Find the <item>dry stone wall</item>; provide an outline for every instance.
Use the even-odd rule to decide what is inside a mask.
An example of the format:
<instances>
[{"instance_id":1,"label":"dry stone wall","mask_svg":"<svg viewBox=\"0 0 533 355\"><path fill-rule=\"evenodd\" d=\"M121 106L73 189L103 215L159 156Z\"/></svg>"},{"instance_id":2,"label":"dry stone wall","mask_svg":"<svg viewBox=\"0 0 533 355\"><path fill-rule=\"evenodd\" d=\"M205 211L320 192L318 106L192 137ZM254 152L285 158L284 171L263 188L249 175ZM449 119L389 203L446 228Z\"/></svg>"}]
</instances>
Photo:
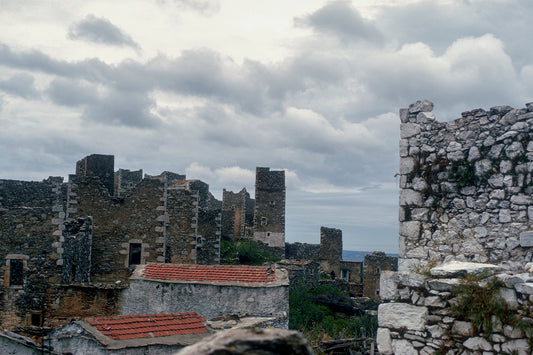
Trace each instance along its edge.
<instances>
[{"instance_id":1,"label":"dry stone wall","mask_svg":"<svg viewBox=\"0 0 533 355\"><path fill-rule=\"evenodd\" d=\"M434 268L423 274L386 271L381 274L381 295L383 303L379 305L377 340L379 353L383 355L470 354L531 354L533 322L531 311L531 300L533 296L533 264L528 264L525 269L518 272L508 272L500 269L495 265L464 262L451 262Z\"/></svg>"},{"instance_id":2,"label":"dry stone wall","mask_svg":"<svg viewBox=\"0 0 533 355\"><path fill-rule=\"evenodd\" d=\"M526 104L525 108L516 109L508 106L496 106L488 110L478 109L463 113L461 118L450 122L437 122L432 112L433 104L427 101L419 101L400 111L401 125L400 156L399 270L406 271L415 266L433 260L439 262L452 259L468 261L497 263L507 262L512 268L516 268L533 259L533 140L533 103Z\"/></svg>"}]
</instances>

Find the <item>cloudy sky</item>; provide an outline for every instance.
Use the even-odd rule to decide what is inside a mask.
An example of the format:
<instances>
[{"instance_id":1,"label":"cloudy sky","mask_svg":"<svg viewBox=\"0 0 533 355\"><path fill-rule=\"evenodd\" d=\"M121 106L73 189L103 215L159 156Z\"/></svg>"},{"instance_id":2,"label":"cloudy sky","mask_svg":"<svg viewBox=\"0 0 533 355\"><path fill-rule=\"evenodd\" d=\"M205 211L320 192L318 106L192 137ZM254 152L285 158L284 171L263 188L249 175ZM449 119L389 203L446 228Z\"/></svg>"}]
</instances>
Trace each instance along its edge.
<instances>
[{"instance_id":1,"label":"cloudy sky","mask_svg":"<svg viewBox=\"0 0 533 355\"><path fill-rule=\"evenodd\" d=\"M208 182L212 193L220 199L222 188L238 192L244 186L253 194L256 165L287 170L287 240L318 243L320 225L343 229L344 249L397 252L397 232L399 109L421 98L434 102L437 119L444 121L459 118L462 111L505 104L520 108L533 100L533 2L524 0L364 0L342 1L299 0L228 0L80 1L0 0L0 178L34 180L73 173L76 160L93 153L115 155L115 168L142 169L151 175L169 170Z\"/></svg>"}]
</instances>

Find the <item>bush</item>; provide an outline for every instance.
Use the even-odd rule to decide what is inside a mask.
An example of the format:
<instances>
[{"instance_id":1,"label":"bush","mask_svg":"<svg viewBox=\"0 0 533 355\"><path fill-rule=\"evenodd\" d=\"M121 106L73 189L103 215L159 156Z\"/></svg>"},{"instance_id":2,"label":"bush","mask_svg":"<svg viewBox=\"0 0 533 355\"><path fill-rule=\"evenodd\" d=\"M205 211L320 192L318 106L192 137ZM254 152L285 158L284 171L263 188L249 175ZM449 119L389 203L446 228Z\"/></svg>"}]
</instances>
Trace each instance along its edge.
<instances>
[{"instance_id":1,"label":"bush","mask_svg":"<svg viewBox=\"0 0 533 355\"><path fill-rule=\"evenodd\" d=\"M289 302L289 328L295 330L301 331L306 337L312 346L317 346L319 341L337 338L375 337L377 330L377 317L364 312L361 316L349 316L345 314L336 312L332 309L324 305L317 302L317 296L326 296L330 298L345 296L336 286L322 284L313 289L303 284L300 284L290 291Z\"/></svg>"},{"instance_id":2,"label":"bush","mask_svg":"<svg viewBox=\"0 0 533 355\"><path fill-rule=\"evenodd\" d=\"M274 263L280 260L272 255L267 246L259 242L252 240L243 240L236 242L226 240L221 242L221 257L224 264L260 265L266 263Z\"/></svg>"}]
</instances>

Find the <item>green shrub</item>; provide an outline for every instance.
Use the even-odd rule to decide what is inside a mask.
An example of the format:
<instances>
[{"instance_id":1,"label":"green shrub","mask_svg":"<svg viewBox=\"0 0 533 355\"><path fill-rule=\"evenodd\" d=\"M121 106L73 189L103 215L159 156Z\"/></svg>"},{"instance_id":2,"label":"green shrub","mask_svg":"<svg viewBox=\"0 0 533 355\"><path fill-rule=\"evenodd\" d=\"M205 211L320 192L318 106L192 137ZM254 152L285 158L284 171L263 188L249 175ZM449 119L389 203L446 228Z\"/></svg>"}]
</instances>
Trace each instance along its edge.
<instances>
[{"instance_id":1,"label":"green shrub","mask_svg":"<svg viewBox=\"0 0 533 355\"><path fill-rule=\"evenodd\" d=\"M302 332L307 338L311 345L317 346L320 340L326 340L336 338L340 338L375 337L377 330L377 317L366 313L360 316L350 316L340 313L336 313L327 306L317 303L316 299L318 295L323 295L340 296L345 295L338 288L332 285L322 284L313 289L303 284L299 284L290 292L289 301L289 328L295 330Z\"/></svg>"}]
</instances>

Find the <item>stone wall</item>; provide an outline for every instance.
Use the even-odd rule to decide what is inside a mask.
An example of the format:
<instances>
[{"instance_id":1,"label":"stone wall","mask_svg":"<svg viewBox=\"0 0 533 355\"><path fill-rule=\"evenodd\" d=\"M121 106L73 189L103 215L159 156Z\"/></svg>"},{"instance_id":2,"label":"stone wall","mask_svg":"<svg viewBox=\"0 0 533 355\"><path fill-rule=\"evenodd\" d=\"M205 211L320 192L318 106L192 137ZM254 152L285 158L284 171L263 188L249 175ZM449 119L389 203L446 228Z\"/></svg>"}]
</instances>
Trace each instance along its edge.
<instances>
[{"instance_id":1,"label":"stone wall","mask_svg":"<svg viewBox=\"0 0 533 355\"><path fill-rule=\"evenodd\" d=\"M28 315L36 313L46 318L50 313L50 306L57 291L56 283L60 282L60 268L55 264L58 256L54 247L66 206L65 200L67 190L60 178L50 178L41 182L28 182L8 180L0 180L0 320L0 325L4 330L28 325ZM12 275L17 268L17 275Z\"/></svg>"},{"instance_id":2,"label":"stone wall","mask_svg":"<svg viewBox=\"0 0 533 355\"><path fill-rule=\"evenodd\" d=\"M533 145L531 141L533 122L533 103L527 104L526 108L516 109L506 106L497 106L488 110L478 109L463 113L461 118L448 122L437 122L432 112L433 104L427 101L419 101L400 111L401 127L400 154L400 226L399 269L404 271L413 266L433 260L439 262L452 259L496 263L506 262L518 267L525 262L532 260L533 182Z\"/></svg>"},{"instance_id":3,"label":"stone wall","mask_svg":"<svg viewBox=\"0 0 533 355\"><path fill-rule=\"evenodd\" d=\"M97 176L108 191L110 195L114 196L114 155L109 155L94 154L85 157L76 163L76 175L81 177L84 176Z\"/></svg>"},{"instance_id":4,"label":"stone wall","mask_svg":"<svg viewBox=\"0 0 533 355\"><path fill-rule=\"evenodd\" d=\"M134 171L131 171L127 169L120 169L114 173L114 187L115 193L118 198L122 196L132 189L138 184L142 181L143 173L142 169Z\"/></svg>"},{"instance_id":5,"label":"stone wall","mask_svg":"<svg viewBox=\"0 0 533 355\"><path fill-rule=\"evenodd\" d=\"M145 314L195 312L207 319L233 314L241 316L264 317L274 317L283 320L284 328L288 328L289 294L289 283L258 286L256 285L235 285L194 282L161 282L131 279L129 288L124 290L122 296L122 306L120 314Z\"/></svg>"},{"instance_id":6,"label":"stone wall","mask_svg":"<svg viewBox=\"0 0 533 355\"><path fill-rule=\"evenodd\" d=\"M294 243L285 243L285 251L287 259L296 260L319 260L320 244L312 244L296 242Z\"/></svg>"},{"instance_id":7,"label":"stone wall","mask_svg":"<svg viewBox=\"0 0 533 355\"><path fill-rule=\"evenodd\" d=\"M286 197L285 182L285 173L283 170L279 171L271 171L270 168L260 167L256 167L255 197L254 224L254 239L262 242L272 247L277 247L280 251L280 256L284 256L285 240L285 202Z\"/></svg>"},{"instance_id":8,"label":"stone wall","mask_svg":"<svg viewBox=\"0 0 533 355\"><path fill-rule=\"evenodd\" d=\"M250 237L251 233L249 232L253 229L254 211L254 205L255 201L251 199L249 194L244 187L240 192L236 193L223 189L222 207L221 216L221 235L224 240L229 240L233 241L245 238Z\"/></svg>"},{"instance_id":9,"label":"stone wall","mask_svg":"<svg viewBox=\"0 0 533 355\"><path fill-rule=\"evenodd\" d=\"M367 254L364 258L363 281L364 296L377 300L379 300L380 286L380 271L398 271L398 258L396 257L388 256L383 252L376 251L371 254Z\"/></svg>"},{"instance_id":10,"label":"stone wall","mask_svg":"<svg viewBox=\"0 0 533 355\"><path fill-rule=\"evenodd\" d=\"M342 230L333 228L321 227L320 232L320 248L319 259L321 267L321 271L324 273L333 275L336 277L340 277L340 262L342 258L343 241L342 240Z\"/></svg>"},{"instance_id":11,"label":"stone wall","mask_svg":"<svg viewBox=\"0 0 533 355\"><path fill-rule=\"evenodd\" d=\"M319 285L320 275L320 266L317 262L310 260L282 260L276 264L287 270L289 279L290 288L292 289L301 284L305 285L311 288L315 288Z\"/></svg>"},{"instance_id":12,"label":"stone wall","mask_svg":"<svg viewBox=\"0 0 533 355\"><path fill-rule=\"evenodd\" d=\"M419 355L426 354L531 354L532 333L531 302L533 295L533 264L528 264L527 269L520 273L498 270L495 276L481 275L497 270L496 265L452 262L432 269L424 275L415 273L384 271L381 278L381 296L383 303L379 305L377 341L379 351L381 355L400 354Z\"/></svg>"}]
</instances>

